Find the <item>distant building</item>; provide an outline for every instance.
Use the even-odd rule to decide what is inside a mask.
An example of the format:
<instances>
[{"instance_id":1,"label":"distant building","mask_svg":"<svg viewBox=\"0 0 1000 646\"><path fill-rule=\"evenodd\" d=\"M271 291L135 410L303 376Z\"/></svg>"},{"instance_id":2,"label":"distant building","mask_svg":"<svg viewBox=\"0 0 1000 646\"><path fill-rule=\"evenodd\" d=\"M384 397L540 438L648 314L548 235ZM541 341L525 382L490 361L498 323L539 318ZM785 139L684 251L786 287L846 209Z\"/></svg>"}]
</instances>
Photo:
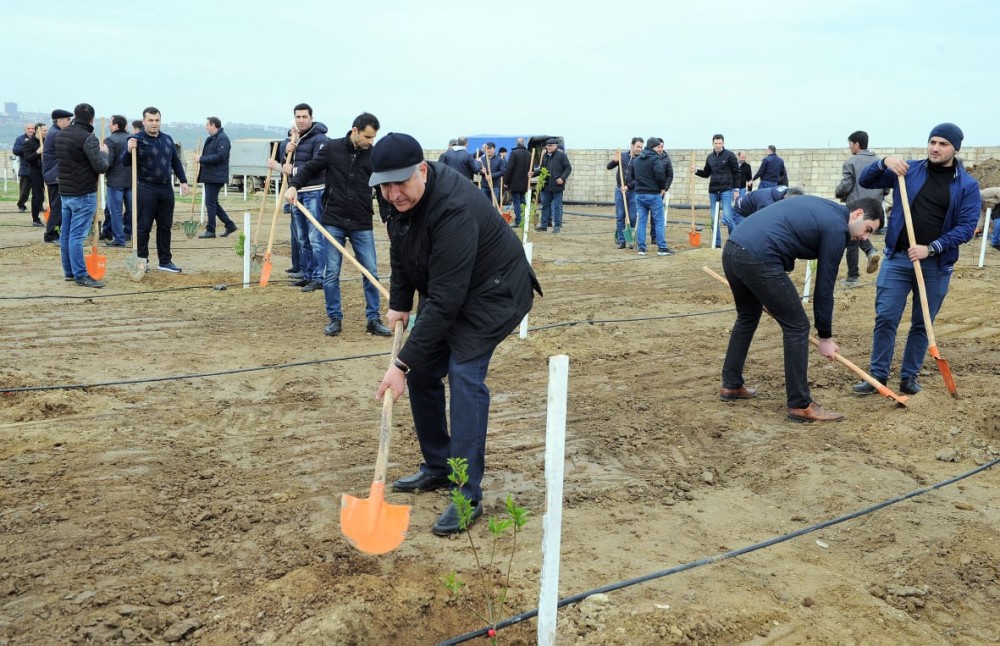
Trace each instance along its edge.
<instances>
[{"instance_id":1,"label":"distant building","mask_svg":"<svg viewBox=\"0 0 1000 646\"><path fill-rule=\"evenodd\" d=\"M18 114L18 106L16 102L4 102L4 111L6 115L12 118L17 118Z\"/></svg>"}]
</instances>

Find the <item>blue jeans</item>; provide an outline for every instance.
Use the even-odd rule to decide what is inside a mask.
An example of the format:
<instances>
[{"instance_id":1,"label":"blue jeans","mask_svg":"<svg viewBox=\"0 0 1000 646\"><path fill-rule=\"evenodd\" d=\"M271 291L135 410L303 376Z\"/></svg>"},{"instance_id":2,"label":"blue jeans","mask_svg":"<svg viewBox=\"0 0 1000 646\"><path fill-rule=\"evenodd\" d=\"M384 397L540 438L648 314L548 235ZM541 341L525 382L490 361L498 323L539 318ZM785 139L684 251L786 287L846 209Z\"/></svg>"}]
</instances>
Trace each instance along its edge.
<instances>
[{"instance_id":1,"label":"blue jeans","mask_svg":"<svg viewBox=\"0 0 1000 646\"><path fill-rule=\"evenodd\" d=\"M747 190L745 187L742 187L738 189L738 197L742 197L746 194Z\"/></svg>"},{"instance_id":2,"label":"blue jeans","mask_svg":"<svg viewBox=\"0 0 1000 646\"><path fill-rule=\"evenodd\" d=\"M766 180L761 179L758 186L758 190L764 190L770 188L776 187L778 185L776 181L772 181Z\"/></svg>"},{"instance_id":3,"label":"blue jeans","mask_svg":"<svg viewBox=\"0 0 1000 646\"><path fill-rule=\"evenodd\" d=\"M84 279L88 274L84 258L84 252L83 248L94 221L97 205L97 192L78 196L61 196L62 220L60 238L61 259L65 278L72 277L77 280Z\"/></svg>"},{"instance_id":4,"label":"blue jeans","mask_svg":"<svg viewBox=\"0 0 1000 646\"><path fill-rule=\"evenodd\" d=\"M491 192L488 183L484 180L481 186L481 191L488 201L489 200L492 205L494 197L499 205L500 199L499 186L494 184L493 191L493 198L489 197Z\"/></svg>"},{"instance_id":5,"label":"blue jeans","mask_svg":"<svg viewBox=\"0 0 1000 646\"><path fill-rule=\"evenodd\" d=\"M628 191L623 195L620 187L616 187L615 192L616 225L615 238L616 243L621 244L625 243L624 231L625 227L625 208L627 203L629 219L629 227L635 230L637 213L636 194L634 191Z\"/></svg>"},{"instance_id":6,"label":"blue jeans","mask_svg":"<svg viewBox=\"0 0 1000 646\"><path fill-rule=\"evenodd\" d=\"M736 303L737 319L732 329L722 372L722 388L737 389L744 384L743 371L748 351L762 313L762 308L766 307L782 329L786 395L788 408L807 408L812 401L807 378L810 321L804 309L797 289L781 265L763 261L757 256L742 248L733 241L727 241L722 256L723 267Z\"/></svg>"},{"instance_id":7,"label":"blue jeans","mask_svg":"<svg viewBox=\"0 0 1000 646\"><path fill-rule=\"evenodd\" d=\"M216 229L216 217L222 221L227 230L232 230L237 227L219 203L219 194L223 186L223 183L204 183L205 204L207 215L207 223L205 229L206 233L215 233Z\"/></svg>"},{"instance_id":8,"label":"blue jeans","mask_svg":"<svg viewBox=\"0 0 1000 646\"><path fill-rule=\"evenodd\" d=\"M377 279L376 253L373 230L350 231L339 227L324 225L326 230L343 246L349 238L352 249L357 260ZM340 273L343 258L341 253L331 245L325 255L325 275L323 283L327 314L330 319L343 320L343 314L341 306ZM366 306L366 320L380 319L380 293L377 287L366 278L362 277ZM324 244L330 244L324 239Z\"/></svg>"},{"instance_id":9,"label":"blue jeans","mask_svg":"<svg viewBox=\"0 0 1000 646\"><path fill-rule=\"evenodd\" d=\"M541 218L540 225L545 228L551 224L557 227L561 227L563 218L563 191L554 192L543 190L541 194Z\"/></svg>"},{"instance_id":10,"label":"blue jeans","mask_svg":"<svg viewBox=\"0 0 1000 646\"><path fill-rule=\"evenodd\" d=\"M434 349L427 363L414 366L407 376L412 415L424 462L419 468L423 471L440 475L449 474L447 458L458 457L468 459L468 481L461 492L473 501L482 501L481 482L485 468L485 451L490 401L490 392L485 382L494 348L477 357L460 363L453 357L447 344L443 342ZM443 379L447 375L450 391L450 410L451 432L449 436L446 409L445 389Z\"/></svg>"},{"instance_id":11,"label":"blue jeans","mask_svg":"<svg viewBox=\"0 0 1000 646\"><path fill-rule=\"evenodd\" d=\"M131 237L131 222L132 212L131 201L132 193L131 188L120 188L108 186L106 196L108 215L113 242L117 244L124 244L126 236Z\"/></svg>"},{"instance_id":12,"label":"blue jeans","mask_svg":"<svg viewBox=\"0 0 1000 646\"><path fill-rule=\"evenodd\" d=\"M639 251L645 251L647 247L647 236L646 232L647 218L651 216L655 233L655 241L659 250L664 250L668 248L664 235L664 216L663 201L659 193L652 194L640 193L636 195L637 220L636 233L636 246Z\"/></svg>"},{"instance_id":13,"label":"blue jeans","mask_svg":"<svg viewBox=\"0 0 1000 646\"><path fill-rule=\"evenodd\" d=\"M299 252L299 268L306 280L322 282L326 263L326 247L329 243L324 238L317 228L301 213L297 207L292 206L292 215ZM317 221L321 221L323 190L300 192L297 199L305 206Z\"/></svg>"},{"instance_id":14,"label":"blue jeans","mask_svg":"<svg viewBox=\"0 0 1000 646\"><path fill-rule=\"evenodd\" d=\"M916 377L922 365L929 344L925 328L913 264L904 252L895 252L884 259L876 282L875 319L869 373L884 384L889 374L894 352L897 330L909 295L913 293L911 323L905 346L900 372L901 379ZM921 266L927 293L928 306L932 322L940 308L947 293L952 273L942 271L939 258L922 259Z\"/></svg>"},{"instance_id":15,"label":"blue jeans","mask_svg":"<svg viewBox=\"0 0 1000 646\"><path fill-rule=\"evenodd\" d=\"M512 191L510 194L511 196L513 212L515 217L514 224L516 226L520 226L522 219L522 208L525 203L525 192L516 192Z\"/></svg>"},{"instance_id":16,"label":"blue jeans","mask_svg":"<svg viewBox=\"0 0 1000 646\"><path fill-rule=\"evenodd\" d=\"M715 246L721 248L721 225L726 225L730 235L735 226L733 223L733 208L732 204L733 198L733 189L718 191L709 193L710 201L710 217L714 217L716 202L720 202L722 216L721 221L716 233Z\"/></svg>"},{"instance_id":17,"label":"blue jeans","mask_svg":"<svg viewBox=\"0 0 1000 646\"><path fill-rule=\"evenodd\" d=\"M1000 204L998 207L994 207L991 213L992 221L989 223L992 230L990 234L990 244L994 246L1000 245L1000 219L996 218L998 208L1000 208Z\"/></svg>"}]
</instances>

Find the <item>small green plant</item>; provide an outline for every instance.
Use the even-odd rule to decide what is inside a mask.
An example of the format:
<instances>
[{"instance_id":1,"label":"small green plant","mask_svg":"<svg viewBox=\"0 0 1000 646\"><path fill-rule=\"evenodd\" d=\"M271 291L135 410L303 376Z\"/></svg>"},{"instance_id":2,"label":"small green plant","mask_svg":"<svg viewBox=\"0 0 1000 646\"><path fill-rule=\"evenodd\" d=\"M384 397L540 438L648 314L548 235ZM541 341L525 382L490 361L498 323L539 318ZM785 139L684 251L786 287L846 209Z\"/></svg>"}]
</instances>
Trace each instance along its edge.
<instances>
[{"instance_id":1,"label":"small green plant","mask_svg":"<svg viewBox=\"0 0 1000 646\"><path fill-rule=\"evenodd\" d=\"M473 502L460 490L468 481L468 461L463 458L449 458L448 463L451 470L448 478L454 485L450 494L451 501L459 512L459 526L465 533L474 556L485 602L486 612L472 611L482 620L491 626L489 634L492 645L497 643L496 624L500 619L509 588L512 566L516 549L518 532L528 521L528 512L522 507L516 505L511 495L506 497L504 517L490 517L487 526L492 537L492 543L488 562L484 566L472 534L468 529L473 520ZM493 576L494 566L502 536L511 533L510 552L502 585L498 588ZM457 574L453 572L446 577L444 587L457 598L466 584L459 580Z\"/></svg>"},{"instance_id":2,"label":"small green plant","mask_svg":"<svg viewBox=\"0 0 1000 646\"><path fill-rule=\"evenodd\" d=\"M238 236L238 238L234 245L234 248L237 255L242 258L244 255L245 249L245 244L246 238L245 234L241 231Z\"/></svg>"},{"instance_id":3,"label":"small green plant","mask_svg":"<svg viewBox=\"0 0 1000 646\"><path fill-rule=\"evenodd\" d=\"M538 180L536 186L536 190L541 193L550 175L549 169L545 167L541 167L538 176Z\"/></svg>"}]
</instances>

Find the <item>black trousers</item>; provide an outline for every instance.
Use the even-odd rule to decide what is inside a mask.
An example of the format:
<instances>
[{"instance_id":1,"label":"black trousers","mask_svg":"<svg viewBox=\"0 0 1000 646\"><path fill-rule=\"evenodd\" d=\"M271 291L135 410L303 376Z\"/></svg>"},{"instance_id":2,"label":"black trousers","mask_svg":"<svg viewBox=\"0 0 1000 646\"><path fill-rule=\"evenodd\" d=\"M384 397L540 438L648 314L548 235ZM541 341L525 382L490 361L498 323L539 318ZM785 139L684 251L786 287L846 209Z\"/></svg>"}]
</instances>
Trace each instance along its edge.
<instances>
[{"instance_id":1,"label":"black trousers","mask_svg":"<svg viewBox=\"0 0 1000 646\"><path fill-rule=\"evenodd\" d=\"M19 197L17 201L17 205L18 209L26 208L27 201L29 197L29 193L32 189L31 179L30 174L28 175L19 176Z\"/></svg>"},{"instance_id":2,"label":"black trousers","mask_svg":"<svg viewBox=\"0 0 1000 646\"><path fill-rule=\"evenodd\" d=\"M61 227L62 219L61 201L59 191L59 183L47 184L50 211L43 240L48 241L58 240L60 233L56 230Z\"/></svg>"},{"instance_id":3,"label":"black trousers","mask_svg":"<svg viewBox=\"0 0 1000 646\"><path fill-rule=\"evenodd\" d=\"M168 264L172 261L171 246L171 230L175 200L174 192L170 185L140 184L137 189L137 221L138 229L136 242L137 246L137 255L148 260L149 256L149 240L154 221L156 224L156 242L159 265Z\"/></svg>"},{"instance_id":4,"label":"black trousers","mask_svg":"<svg viewBox=\"0 0 1000 646\"><path fill-rule=\"evenodd\" d=\"M22 178L22 182L26 179L28 184L31 195L31 212L33 221L39 221L42 213L44 204L44 182L42 174L38 171Z\"/></svg>"}]
</instances>

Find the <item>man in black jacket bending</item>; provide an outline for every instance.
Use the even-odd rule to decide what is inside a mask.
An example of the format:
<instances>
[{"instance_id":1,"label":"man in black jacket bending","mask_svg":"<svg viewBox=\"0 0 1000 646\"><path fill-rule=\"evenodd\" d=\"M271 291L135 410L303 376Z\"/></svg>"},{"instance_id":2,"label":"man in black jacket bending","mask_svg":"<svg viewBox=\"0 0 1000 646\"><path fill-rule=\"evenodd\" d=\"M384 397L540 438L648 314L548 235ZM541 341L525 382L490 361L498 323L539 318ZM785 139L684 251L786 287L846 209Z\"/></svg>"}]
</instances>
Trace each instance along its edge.
<instances>
[{"instance_id":1,"label":"man in black jacket bending","mask_svg":"<svg viewBox=\"0 0 1000 646\"><path fill-rule=\"evenodd\" d=\"M390 387L397 400L408 384L415 428L424 461L417 473L393 482L394 491L417 492L448 487L448 458L465 458L468 462L468 481L460 490L473 503L473 520L482 514L482 488L490 393L485 381L493 351L532 307L534 291L542 292L518 239L494 207L476 187L444 164L424 161L422 148L412 136L392 132L373 147L371 186L379 186L383 197L390 204L388 222L392 274L387 324L408 323L415 293L420 293L417 322L392 367L387 370L375 396L380 399ZM451 503L431 528L439 536L460 531L458 510ZM449 436L443 380L447 375L450 389L451 432Z\"/></svg>"}]
</instances>

